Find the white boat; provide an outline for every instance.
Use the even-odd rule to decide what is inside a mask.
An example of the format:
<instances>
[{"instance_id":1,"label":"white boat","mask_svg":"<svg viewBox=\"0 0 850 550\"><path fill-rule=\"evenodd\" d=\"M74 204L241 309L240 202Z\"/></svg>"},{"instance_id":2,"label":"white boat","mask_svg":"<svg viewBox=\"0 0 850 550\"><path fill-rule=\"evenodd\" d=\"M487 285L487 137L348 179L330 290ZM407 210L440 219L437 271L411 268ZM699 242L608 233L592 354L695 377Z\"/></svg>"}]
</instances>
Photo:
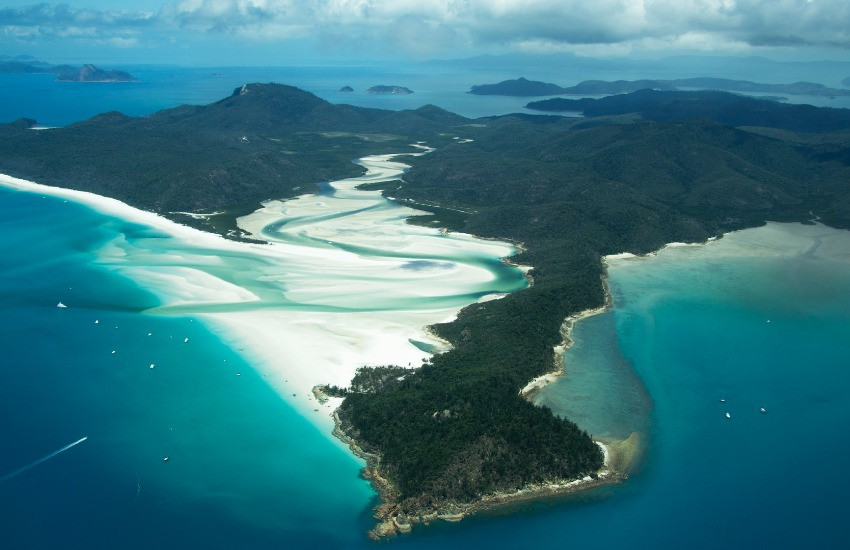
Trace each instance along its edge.
<instances>
[{"instance_id":1,"label":"white boat","mask_svg":"<svg viewBox=\"0 0 850 550\"><path fill-rule=\"evenodd\" d=\"M728 413L725 413L725 415L727 419L730 418L731 418L731 417L730 413L726 412Z\"/></svg>"},{"instance_id":2,"label":"white boat","mask_svg":"<svg viewBox=\"0 0 850 550\"><path fill-rule=\"evenodd\" d=\"M56 307L59 308L67 308L67 306L63 303L60 300L57 305Z\"/></svg>"}]
</instances>

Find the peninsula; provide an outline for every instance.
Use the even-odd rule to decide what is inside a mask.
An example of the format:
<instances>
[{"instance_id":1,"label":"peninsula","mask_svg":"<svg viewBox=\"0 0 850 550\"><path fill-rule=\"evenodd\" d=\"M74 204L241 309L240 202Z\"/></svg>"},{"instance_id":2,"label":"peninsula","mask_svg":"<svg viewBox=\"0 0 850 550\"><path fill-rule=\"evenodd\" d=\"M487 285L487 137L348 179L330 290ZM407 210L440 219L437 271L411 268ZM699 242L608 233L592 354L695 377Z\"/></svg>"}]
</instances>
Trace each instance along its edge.
<instances>
[{"instance_id":1,"label":"peninsula","mask_svg":"<svg viewBox=\"0 0 850 550\"><path fill-rule=\"evenodd\" d=\"M316 182L364 171L348 159L405 148L412 142L425 142L436 150L404 161L413 167L383 193L427 213L408 221L522 243L522 251L512 261L529 266L533 285L503 298L469 305L452 322L433 325L430 330L451 348L410 369L397 365L361 369L347 388L325 388L324 393L342 397L336 433L368 459L367 473L382 496L374 537L405 531L432 518L456 519L513 498L538 497L619 480L629 471L617 458L618 442L606 442L615 455L599 480L605 453L579 426L527 401L521 393L531 380L560 369L557 352L567 339L564 320L605 305L603 255L625 252L644 254L671 242L700 242L732 230L761 225L766 221L806 221L815 217L834 227L850 228L850 149L846 140L850 119L834 110L798 107L715 92L642 92L578 106L585 118L517 115L470 120L430 105L409 111L387 111L332 104L290 86L249 84L210 106L182 106L138 119L110 112L64 128L33 132L31 119L0 125L0 172L48 184L91 191L238 239L234 218L256 209L263 199L291 197L314 188ZM218 214L193 218L185 212Z\"/></svg>"}]
</instances>

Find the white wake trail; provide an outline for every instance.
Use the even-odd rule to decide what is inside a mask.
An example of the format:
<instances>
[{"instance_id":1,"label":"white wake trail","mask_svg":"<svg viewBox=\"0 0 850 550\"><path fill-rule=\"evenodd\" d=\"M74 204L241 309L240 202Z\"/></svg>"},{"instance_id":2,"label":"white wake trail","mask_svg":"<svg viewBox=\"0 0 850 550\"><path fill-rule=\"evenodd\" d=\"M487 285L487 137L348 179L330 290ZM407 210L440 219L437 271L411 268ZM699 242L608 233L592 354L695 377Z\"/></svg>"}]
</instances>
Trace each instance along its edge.
<instances>
[{"instance_id":1,"label":"white wake trail","mask_svg":"<svg viewBox=\"0 0 850 550\"><path fill-rule=\"evenodd\" d=\"M65 446L14 471L0 478L0 484L52 458L61 453L66 451L75 446L87 440L87 436L85 436L80 439Z\"/></svg>"}]
</instances>

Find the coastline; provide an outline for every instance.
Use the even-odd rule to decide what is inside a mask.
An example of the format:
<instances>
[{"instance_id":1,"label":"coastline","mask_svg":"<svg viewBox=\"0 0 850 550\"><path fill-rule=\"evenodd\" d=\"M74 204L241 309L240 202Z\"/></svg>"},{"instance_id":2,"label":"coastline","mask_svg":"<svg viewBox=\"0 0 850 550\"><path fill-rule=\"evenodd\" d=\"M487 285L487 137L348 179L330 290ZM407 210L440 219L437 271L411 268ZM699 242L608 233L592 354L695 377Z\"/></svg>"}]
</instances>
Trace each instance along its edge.
<instances>
[{"instance_id":1,"label":"coastline","mask_svg":"<svg viewBox=\"0 0 850 550\"><path fill-rule=\"evenodd\" d=\"M518 393L530 402L541 389L565 375L566 371L563 359L564 355L573 345L572 333L577 323L584 319L601 314L612 308L613 300L607 280L607 275L603 274L601 278L604 294L604 302L602 306L581 311L565 318L560 328L561 342L553 348L553 370L537 377L528 382ZM603 265L605 262L605 257L603 257Z\"/></svg>"},{"instance_id":2,"label":"coastline","mask_svg":"<svg viewBox=\"0 0 850 550\"><path fill-rule=\"evenodd\" d=\"M562 497L620 483L628 478L630 472L642 451L640 437L635 431L623 441L605 440L593 440L604 452L603 465L596 473L576 479L557 479L531 484L512 492L493 492L471 502L446 501L434 508L419 510L413 515L403 513L397 496L398 492L389 480L381 475L381 455L363 450L356 439L347 433L336 408L333 413L334 425L333 434L357 456L366 462L362 472L363 478L369 480L373 488L379 495L380 504L373 509L376 525L368 533L369 537L376 541L401 534L408 533L418 524L426 525L435 520L457 522L471 515L528 502ZM602 306L581 311L566 318L561 327L562 342L554 348L553 371L533 379L519 393L529 401L537 391L566 373L563 364L563 354L574 344L571 335L576 324L581 320L603 313L612 307L613 301L606 275L602 275L602 282L605 294L605 300ZM429 336L440 339L426 326Z\"/></svg>"},{"instance_id":3,"label":"coastline","mask_svg":"<svg viewBox=\"0 0 850 550\"><path fill-rule=\"evenodd\" d=\"M619 483L629 478L629 468L639 450L639 437L635 432L623 441L594 442L602 449L605 458L602 466L596 473L576 479L558 479L540 483L531 484L513 492L496 492L485 495L473 502L447 501L432 509L416 510L414 514L405 514L397 497L398 493L390 481L383 477L380 470L380 455L366 451L346 432L337 410L333 411L334 426L333 435L349 447L351 452L366 462L361 474L364 479L368 480L379 497L381 503L372 510L377 524L367 533L371 539L377 541L401 534L409 533L415 525L427 525L434 521L458 522L471 515L533 501L562 497Z\"/></svg>"},{"instance_id":4,"label":"coastline","mask_svg":"<svg viewBox=\"0 0 850 550\"><path fill-rule=\"evenodd\" d=\"M457 521L471 514L515 503L574 493L620 482L627 477L626 469L621 467L624 462L611 444L601 445L605 452L605 462L602 469L594 475L572 480L557 480L531 485L510 493L493 493L471 503L448 502L440 509L426 510L415 518L400 516L392 484L380 475L380 457L366 452L344 433L336 412L340 400L333 399L321 404L311 390L317 383L345 385L356 367L366 364L399 363L398 356L413 361L424 353L417 348L409 358L406 353L399 355L400 348L394 345L381 351L382 360L372 357L375 347L358 344L357 349L336 350L334 366L329 370L315 366L311 373L292 370L295 364L309 364L309 351L281 364L281 348L297 349L309 340L299 330L304 327L292 325L288 331L278 331L281 315L251 308L241 312L195 311L190 307L199 305L194 295L185 309L175 308L176 313L193 315L209 323L222 339L241 352L266 375L272 377L269 381L282 395L316 423L324 427L332 417L336 439L365 461L364 476L371 481L383 502L376 510L378 525L372 534L378 537L409 531L414 524L436 520ZM81 203L99 212L153 227L207 249L224 249L233 253L247 250L268 259L292 248L289 243L251 244L233 242L217 235L187 227L156 214L139 210L117 200L86 192L48 186L0 175L0 184L27 192L40 192ZM573 344L570 336L574 325L580 320L605 311L610 305L610 294L603 276L606 297L604 306L577 313L565 319L562 328L563 342L553 350L561 373L563 353ZM214 296L206 298L206 302L253 303L260 299L257 294L237 292L222 285L212 287ZM331 333L345 335L346 340L357 341L356 332L340 332L351 319L343 319L346 314L338 314ZM439 342L427 327L434 322L417 315L418 334ZM193 288L204 289L209 281L202 279L191 281L182 273L169 282L176 284L188 281ZM316 261L327 262L331 251L312 250ZM394 330L391 336L392 343L407 344L410 338L398 338L400 333ZM313 315L312 324L327 324L328 317ZM455 234L465 243L478 239L471 234ZM387 332L367 325L359 327L379 334ZM168 280L149 278L141 283L162 283ZM506 245L504 241L486 239L493 244ZM511 243L515 255L522 246ZM514 265L507 256L501 262ZM385 349L388 338L379 339ZM516 266L527 275L530 270ZM441 321L451 320L442 313ZM268 350L268 342L277 342ZM162 309L168 312L168 304Z\"/></svg>"},{"instance_id":5,"label":"coastline","mask_svg":"<svg viewBox=\"0 0 850 550\"><path fill-rule=\"evenodd\" d=\"M346 224L354 224L352 230L339 224L327 226L307 244L266 238L264 243L238 242L176 222L156 213L141 210L116 199L81 190L46 185L0 174L0 185L13 190L64 199L127 222L146 226L175 240L118 237L96 251L96 264L118 272L159 297L160 304L142 314L194 317L258 369L270 387L339 445L339 440L331 436L333 403L319 404L311 391L318 384L347 386L359 366L387 364L418 365L434 352L416 346L425 343L439 351L449 344L425 327L453 320L461 308L470 304L463 298L483 289L493 289L487 297L498 297L514 289L492 284L492 272L464 258L471 248L473 253L503 259L516 251L511 243L479 239L463 234L445 238L438 230L405 225L398 231L398 213L416 212L403 207L367 209L367 201L385 203L379 192L353 191L358 181L396 177L408 167L395 158L420 152L364 157L366 175L339 181L341 200L354 200L345 207ZM287 216L327 216L329 198L309 194L284 201L272 201L256 212L253 229L258 230ZM379 307L371 312L365 298L380 295ZM365 253L347 250L362 244L369 246ZM381 247L386 244L394 253L380 256ZM285 211L274 213L268 208L283 204ZM411 259L434 259L421 266ZM396 249L411 253L410 259Z\"/></svg>"},{"instance_id":6,"label":"coastline","mask_svg":"<svg viewBox=\"0 0 850 550\"><path fill-rule=\"evenodd\" d=\"M613 299L608 282L609 261L656 257L666 249L697 247L704 246L722 237L722 235L710 237L704 242L687 243L683 242L673 242L665 244L657 250L642 255L626 252L602 256L603 272L601 279L604 295L604 302L602 306L587 309L569 316L564 321L560 329L562 340L559 345L554 347L553 370L533 379L519 391L520 395L531 401L540 390L567 374L563 359L564 354L573 346L572 333L577 323L584 319L604 313L613 307Z\"/></svg>"}]
</instances>

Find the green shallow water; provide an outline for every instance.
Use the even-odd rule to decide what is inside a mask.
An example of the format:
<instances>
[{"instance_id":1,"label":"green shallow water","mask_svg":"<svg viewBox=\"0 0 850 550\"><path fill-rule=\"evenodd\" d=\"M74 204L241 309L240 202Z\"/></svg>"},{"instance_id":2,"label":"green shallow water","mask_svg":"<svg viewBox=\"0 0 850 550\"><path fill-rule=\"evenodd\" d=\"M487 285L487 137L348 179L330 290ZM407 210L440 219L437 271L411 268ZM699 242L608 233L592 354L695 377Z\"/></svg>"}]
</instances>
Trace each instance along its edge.
<instances>
[{"instance_id":1,"label":"green shallow water","mask_svg":"<svg viewBox=\"0 0 850 550\"><path fill-rule=\"evenodd\" d=\"M850 445L850 436L841 428L850 418L845 392L850 385L850 232L795 224L770 224L765 227L734 233L706 246L668 248L651 257L609 260L609 280L614 300L614 311L580 322L574 333L577 345L565 354L567 376L543 390L538 399L598 435L620 437L635 429L646 443L645 458L625 485L610 490L603 509L572 509L576 520L594 526L606 525L606 540L621 543L638 541L637 546L840 547L849 534L840 512L849 483L838 472Z\"/></svg>"}]
</instances>

